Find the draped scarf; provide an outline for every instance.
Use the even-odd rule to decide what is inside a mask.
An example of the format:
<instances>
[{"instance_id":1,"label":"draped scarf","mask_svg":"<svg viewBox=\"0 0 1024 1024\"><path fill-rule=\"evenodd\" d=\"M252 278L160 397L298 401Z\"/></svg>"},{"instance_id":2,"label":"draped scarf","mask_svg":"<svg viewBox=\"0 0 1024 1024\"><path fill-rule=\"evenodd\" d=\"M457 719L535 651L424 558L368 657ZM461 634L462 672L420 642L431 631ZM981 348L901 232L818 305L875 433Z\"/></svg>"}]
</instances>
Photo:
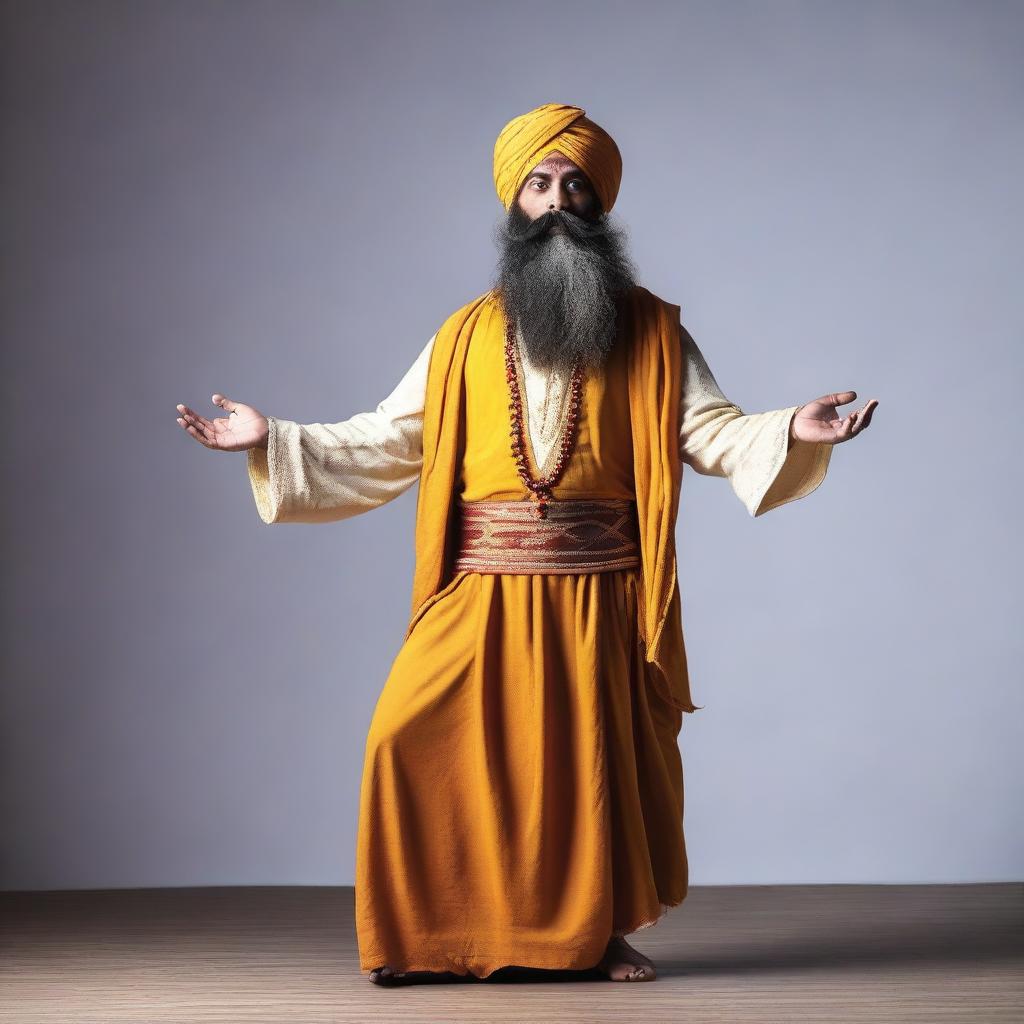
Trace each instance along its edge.
<instances>
[{"instance_id":1,"label":"draped scarf","mask_svg":"<svg viewBox=\"0 0 1024 1024\"><path fill-rule=\"evenodd\" d=\"M679 412L682 364L679 308L637 285L624 296L622 327L627 336L618 340L629 345L628 385L637 509L640 526L642 577L638 593L638 643L653 671L653 682L660 695L680 713L698 710L691 700L681 617L675 538L683 464L679 452ZM417 499L412 614L406 633L406 639L427 609L458 583L453 568L457 531L455 487L464 441L465 362L469 346L478 332L500 347L504 344L504 316L497 295L491 290L460 308L445 321L435 337L428 369L423 428L423 458Z\"/></svg>"}]
</instances>

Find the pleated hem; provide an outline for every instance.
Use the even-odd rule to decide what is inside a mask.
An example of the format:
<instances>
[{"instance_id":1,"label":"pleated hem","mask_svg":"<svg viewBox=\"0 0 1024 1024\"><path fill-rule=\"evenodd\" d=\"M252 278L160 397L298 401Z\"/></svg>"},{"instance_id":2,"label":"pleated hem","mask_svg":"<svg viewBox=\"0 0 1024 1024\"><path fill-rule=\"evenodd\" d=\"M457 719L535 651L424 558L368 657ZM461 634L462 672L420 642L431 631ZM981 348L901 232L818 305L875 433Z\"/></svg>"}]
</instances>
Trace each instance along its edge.
<instances>
[{"instance_id":1,"label":"pleated hem","mask_svg":"<svg viewBox=\"0 0 1024 1024\"><path fill-rule=\"evenodd\" d=\"M606 939L600 943L600 948L583 946L575 951L563 945L555 949L548 944L526 947L520 946L514 951L453 957L445 953L427 954L403 961L370 958L372 966L359 968L365 974L386 964L397 973L417 972L450 973L462 977L472 975L482 979L506 967L515 967L548 970L583 971L594 967L599 963L607 944Z\"/></svg>"},{"instance_id":2,"label":"pleated hem","mask_svg":"<svg viewBox=\"0 0 1024 1024\"><path fill-rule=\"evenodd\" d=\"M583 971L596 967L604 954L608 939L599 942L599 947L584 945L574 949L571 945L561 944L555 949L548 943L520 944L514 952L495 954L475 954L454 957L446 953L427 954L403 961L378 958L365 958L373 965L359 968L364 975L387 964L397 973L417 972L450 973L462 977L472 975L482 979L506 967L516 967L547 970ZM623 936L657 925L670 910L680 905L686 899L685 895L668 903L660 902L658 915L645 917L623 929L614 931L610 937Z\"/></svg>"}]
</instances>

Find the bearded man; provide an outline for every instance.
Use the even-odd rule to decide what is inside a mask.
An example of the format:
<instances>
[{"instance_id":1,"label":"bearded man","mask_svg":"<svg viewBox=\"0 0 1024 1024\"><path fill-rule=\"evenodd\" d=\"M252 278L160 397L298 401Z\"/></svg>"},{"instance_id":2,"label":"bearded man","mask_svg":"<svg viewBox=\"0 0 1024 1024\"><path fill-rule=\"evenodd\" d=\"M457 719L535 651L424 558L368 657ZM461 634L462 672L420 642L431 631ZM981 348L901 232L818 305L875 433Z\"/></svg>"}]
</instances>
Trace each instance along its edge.
<instances>
[{"instance_id":1,"label":"bearded man","mask_svg":"<svg viewBox=\"0 0 1024 1024\"><path fill-rule=\"evenodd\" d=\"M610 135L574 106L547 103L508 122L494 146L494 181L507 215L498 230L499 261L494 286L447 317L394 391L376 409L333 424L298 424L215 394L212 401L231 415L210 421L181 405L177 422L207 448L248 452L248 475L264 523L337 521L379 507L418 482L412 617L374 711L365 749L356 856L356 921L361 970L378 984L400 984L447 972L484 978L502 966L597 970L614 981L654 980L656 967L624 937L656 922L687 895L688 869L683 832L683 782L678 740L683 714L693 712L682 631L674 536L683 467L726 478L753 517L809 494L826 475L832 447L867 428L876 401L843 418L836 408L857 398L853 391L828 394L803 405L748 415L726 399L674 306L637 284L622 230L610 218L622 174L621 154Z\"/></svg>"}]
</instances>

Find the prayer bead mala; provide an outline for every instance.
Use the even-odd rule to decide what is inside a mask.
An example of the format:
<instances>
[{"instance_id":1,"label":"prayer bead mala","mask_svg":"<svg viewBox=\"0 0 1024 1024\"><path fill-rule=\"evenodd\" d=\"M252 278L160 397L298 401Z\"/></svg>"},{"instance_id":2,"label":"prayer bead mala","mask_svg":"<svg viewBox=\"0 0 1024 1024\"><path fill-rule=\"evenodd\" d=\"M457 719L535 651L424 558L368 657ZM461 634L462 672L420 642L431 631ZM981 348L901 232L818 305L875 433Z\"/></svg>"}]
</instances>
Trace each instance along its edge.
<instances>
[{"instance_id":1,"label":"prayer bead mala","mask_svg":"<svg viewBox=\"0 0 1024 1024\"><path fill-rule=\"evenodd\" d=\"M510 392L511 432L511 450L520 477L526 486L539 499L534 514L536 518L545 518L548 501L553 500L552 489L565 470L575 443L575 433L582 389L582 373L579 359L574 365L570 381L569 407L558 450L558 458L549 476L535 479L530 472L524 441L523 398L519 390L515 350L516 341L512 324L507 322L505 334L505 356L507 380Z\"/></svg>"}]
</instances>

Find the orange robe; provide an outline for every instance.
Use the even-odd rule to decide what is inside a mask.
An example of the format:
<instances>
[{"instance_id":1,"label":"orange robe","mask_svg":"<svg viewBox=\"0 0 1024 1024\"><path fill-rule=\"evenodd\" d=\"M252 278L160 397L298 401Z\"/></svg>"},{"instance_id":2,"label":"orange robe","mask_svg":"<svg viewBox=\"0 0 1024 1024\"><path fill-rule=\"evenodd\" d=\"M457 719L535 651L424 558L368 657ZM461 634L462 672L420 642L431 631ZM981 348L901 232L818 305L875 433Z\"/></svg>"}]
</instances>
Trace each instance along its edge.
<instances>
[{"instance_id":1,"label":"orange robe","mask_svg":"<svg viewBox=\"0 0 1024 1024\"><path fill-rule=\"evenodd\" d=\"M627 344L617 344L604 371L586 374L575 448L553 498L635 498L640 516L643 568L567 575L453 573L453 500L529 499L511 458L501 310L488 294L460 309L441 327L431 360L424 423L424 458L417 509L416 571L411 624L376 705L366 744L356 854L356 925L362 971L388 964L398 971L447 971L484 977L504 965L583 970L599 962L610 936L650 925L687 895L682 769L677 740L684 711L692 711L681 628L674 537L682 464L678 455L679 308L636 288L625 315Z\"/></svg>"}]
</instances>

